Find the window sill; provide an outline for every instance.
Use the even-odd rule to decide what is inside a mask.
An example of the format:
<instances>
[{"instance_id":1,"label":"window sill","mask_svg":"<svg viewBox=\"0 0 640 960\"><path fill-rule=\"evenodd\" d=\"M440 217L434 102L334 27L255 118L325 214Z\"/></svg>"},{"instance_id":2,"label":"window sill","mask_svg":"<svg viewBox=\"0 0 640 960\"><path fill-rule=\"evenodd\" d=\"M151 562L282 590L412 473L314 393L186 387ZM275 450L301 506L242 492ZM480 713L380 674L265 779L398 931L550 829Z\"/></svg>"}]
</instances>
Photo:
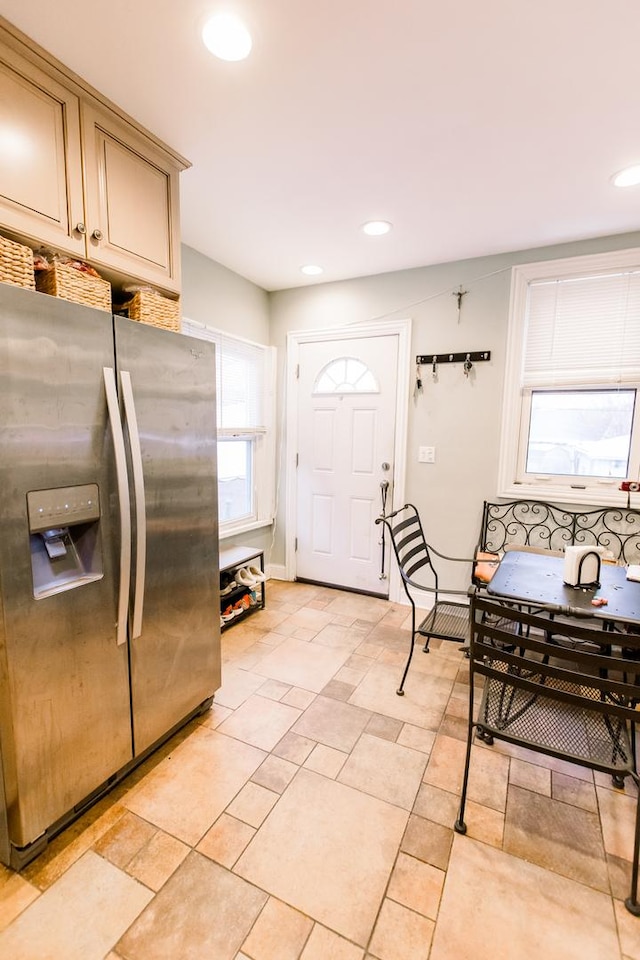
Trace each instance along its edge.
<instances>
[{"instance_id":1,"label":"window sill","mask_svg":"<svg viewBox=\"0 0 640 960\"><path fill-rule=\"evenodd\" d=\"M583 489L575 489L563 484L555 484L551 481L537 484L509 484L498 490L498 497L509 499L527 499L564 504L623 507L627 506L627 493L618 489L619 481L615 481L615 485L604 484L600 485L590 485Z\"/></svg>"},{"instance_id":2,"label":"window sill","mask_svg":"<svg viewBox=\"0 0 640 960\"><path fill-rule=\"evenodd\" d=\"M231 527L219 527L219 540L227 539L235 536L241 534L272 525L273 519L264 519L266 520L251 521L235 524Z\"/></svg>"}]
</instances>

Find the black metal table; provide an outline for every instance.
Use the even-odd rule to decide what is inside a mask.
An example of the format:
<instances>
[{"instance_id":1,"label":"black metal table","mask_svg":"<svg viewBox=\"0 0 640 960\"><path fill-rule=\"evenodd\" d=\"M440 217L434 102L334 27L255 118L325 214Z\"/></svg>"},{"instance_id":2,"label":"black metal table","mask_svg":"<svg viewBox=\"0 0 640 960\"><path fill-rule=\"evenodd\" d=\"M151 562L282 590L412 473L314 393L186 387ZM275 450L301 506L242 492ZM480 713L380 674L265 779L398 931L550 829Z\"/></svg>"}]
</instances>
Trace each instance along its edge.
<instances>
[{"instance_id":1,"label":"black metal table","mask_svg":"<svg viewBox=\"0 0 640 960\"><path fill-rule=\"evenodd\" d=\"M551 609L569 616L592 616L611 622L640 625L640 582L627 580L625 567L602 563L600 577L601 586L596 590L569 586L563 582L564 557L516 550L512 550L505 553L491 581L487 586L487 593L493 596ZM607 599L607 605L595 606L590 602L595 598Z\"/></svg>"}]
</instances>

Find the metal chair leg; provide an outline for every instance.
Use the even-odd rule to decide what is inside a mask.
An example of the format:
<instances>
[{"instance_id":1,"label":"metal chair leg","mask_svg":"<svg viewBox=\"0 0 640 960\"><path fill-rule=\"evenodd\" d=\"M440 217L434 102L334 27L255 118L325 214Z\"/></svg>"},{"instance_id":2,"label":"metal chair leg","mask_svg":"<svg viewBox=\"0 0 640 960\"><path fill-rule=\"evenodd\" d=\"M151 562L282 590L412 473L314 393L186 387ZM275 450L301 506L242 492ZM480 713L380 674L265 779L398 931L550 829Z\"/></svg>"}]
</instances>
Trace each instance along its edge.
<instances>
[{"instance_id":1,"label":"metal chair leg","mask_svg":"<svg viewBox=\"0 0 640 960\"><path fill-rule=\"evenodd\" d=\"M472 746L472 735L475 724L473 720L474 708L474 700L473 673L471 673L470 680L469 703L469 715L467 741L464 772L458 817L454 824L454 830L460 834L466 834L467 827L464 821L464 815L469 774L471 748Z\"/></svg>"},{"instance_id":2,"label":"metal chair leg","mask_svg":"<svg viewBox=\"0 0 640 960\"><path fill-rule=\"evenodd\" d=\"M404 696L404 684L413 655L414 650L416 633L415 630L415 621L416 615L415 606L412 602L411 641L409 655L404 670L400 684L396 692L398 696Z\"/></svg>"},{"instance_id":3,"label":"metal chair leg","mask_svg":"<svg viewBox=\"0 0 640 960\"><path fill-rule=\"evenodd\" d=\"M625 908L635 916L640 916L640 905L637 898L638 882L638 868L640 849L640 793L637 800L635 830L631 885L629 898L625 899ZM633 776L634 780L640 791L640 778Z\"/></svg>"}]
</instances>

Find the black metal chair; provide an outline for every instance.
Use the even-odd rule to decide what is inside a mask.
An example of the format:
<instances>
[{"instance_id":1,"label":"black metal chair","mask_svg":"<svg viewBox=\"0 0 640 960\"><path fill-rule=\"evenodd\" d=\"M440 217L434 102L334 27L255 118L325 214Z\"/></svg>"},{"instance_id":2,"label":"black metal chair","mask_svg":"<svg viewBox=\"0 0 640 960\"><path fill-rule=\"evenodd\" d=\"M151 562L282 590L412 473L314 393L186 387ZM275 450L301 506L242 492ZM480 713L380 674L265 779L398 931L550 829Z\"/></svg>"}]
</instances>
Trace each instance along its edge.
<instances>
[{"instance_id":1,"label":"black metal chair","mask_svg":"<svg viewBox=\"0 0 640 960\"><path fill-rule=\"evenodd\" d=\"M468 605L466 601L467 589L440 589L438 573L432 562L432 555L446 561L473 564L473 559L451 557L444 555L426 542L417 508L412 504L407 504L392 513L375 519L376 524L384 523L390 537L405 591L411 606L412 616L410 651L397 693L401 697L404 693L404 684L411 661L417 636L425 638L423 649L428 654L430 638L467 642L468 633ZM416 627L416 605L409 588L412 588L433 595L434 602L426 617ZM464 603L440 599L443 594L447 596L465 596ZM425 583L415 579L416 575L427 578L429 582Z\"/></svg>"},{"instance_id":2,"label":"black metal chair","mask_svg":"<svg viewBox=\"0 0 640 960\"><path fill-rule=\"evenodd\" d=\"M547 755L611 774L618 786L629 776L640 786L636 765L635 738L636 704L640 699L640 635L620 637L569 617L554 621L551 636L548 615L532 613L487 597L474 587L470 588L470 692L467 748L459 814L454 829L459 833L467 832L464 818L473 732L490 745L495 737ZM637 893L640 840L640 795L637 804L630 894L624 904L632 914L640 915ZM484 677L480 707L475 716L476 676Z\"/></svg>"}]
</instances>

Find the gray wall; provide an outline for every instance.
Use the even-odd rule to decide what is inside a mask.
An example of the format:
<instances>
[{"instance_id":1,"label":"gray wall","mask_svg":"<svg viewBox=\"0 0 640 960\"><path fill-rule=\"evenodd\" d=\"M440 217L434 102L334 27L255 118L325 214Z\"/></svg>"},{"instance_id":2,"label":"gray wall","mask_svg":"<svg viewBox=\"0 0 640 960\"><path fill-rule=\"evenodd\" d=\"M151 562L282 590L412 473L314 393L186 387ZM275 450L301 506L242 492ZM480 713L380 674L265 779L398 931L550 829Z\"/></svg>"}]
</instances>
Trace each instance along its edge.
<instances>
[{"instance_id":1,"label":"gray wall","mask_svg":"<svg viewBox=\"0 0 640 960\"><path fill-rule=\"evenodd\" d=\"M441 366L434 384L429 366L422 369L423 389L420 395L413 397L413 362L409 408L406 499L419 506L430 542L446 553L469 556L478 536L483 500L496 496L500 428L510 286L510 268L517 264L640 246L640 232L623 235L432 266L333 283L317 284L270 294L188 247L183 247L183 313L189 317L278 348L278 425L283 424L287 332L294 330L323 329L390 317L412 317L412 360L418 354L491 350L491 361L476 364L469 379L464 378L461 365ZM263 547L271 564L284 565L284 494L286 479L283 471L278 479L280 502L275 530L267 528L223 542L225 546L237 541ZM419 444L436 447L436 463L422 464L416 461ZM466 289L459 322L453 290ZM467 576L462 572L455 582L463 587ZM277 463L286 463L278 451Z\"/></svg>"},{"instance_id":2,"label":"gray wall","mask_svg":"<svg viewBox=\"0 0 640 960\"><path fill-rule=\"evenodd\" d=\"M184 244L181 249L182 269L182 313L187 319L199 321L208 325L256 342L270 344L269 313L269 295L257 285Z\"/></svg>"},{"instance_id":3,"label":"gray wall","mask_svg":"<svg viewBox=\"0 0 640 960\"><path fill-rule=\"evenodd\" d=\"M251 282L184 244L181 249L182 261L182 312L185 317L259 343L270 344L269 308L269 297L266 292ZM264 549L267 562L272 540L272 527L264 527L253 531L221 540L221 548L242 544Z\"/></svg>"}]
</instances>

